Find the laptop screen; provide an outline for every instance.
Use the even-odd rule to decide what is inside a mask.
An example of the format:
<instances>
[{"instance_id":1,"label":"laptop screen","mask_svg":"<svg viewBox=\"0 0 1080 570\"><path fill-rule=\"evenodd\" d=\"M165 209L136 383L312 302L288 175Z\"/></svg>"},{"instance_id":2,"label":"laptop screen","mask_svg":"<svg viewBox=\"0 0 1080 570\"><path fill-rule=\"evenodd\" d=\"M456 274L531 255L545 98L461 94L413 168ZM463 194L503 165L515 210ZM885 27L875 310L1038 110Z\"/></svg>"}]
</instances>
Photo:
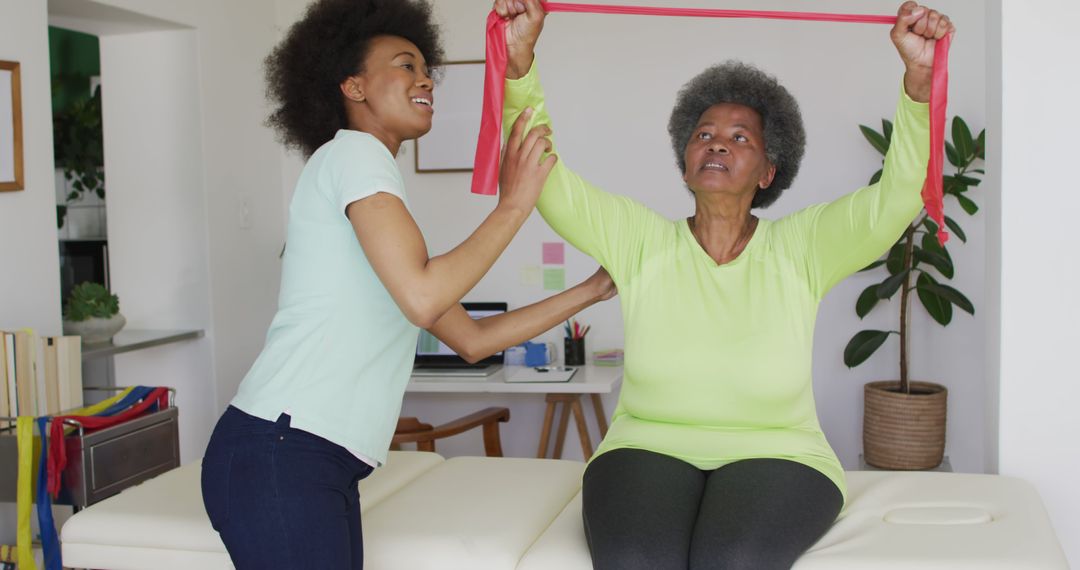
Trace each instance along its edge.
<instances>
[{"instance_id":1,"label":"laptop screen","mask_svg":"<svg viewBox=\"0 0 1080 570\"><path fill-rule=\"evenodd\" d=\"M448 346L426 330L421 330L418 338L415 361L416 365L433 364L466 364L465 360L459 356ZM473 320L507 312L507 302L463 302L462 305ZM504 360L504 352L498 352L482 360L477 364L502 364Z\"/></svg>"}]
</instances>

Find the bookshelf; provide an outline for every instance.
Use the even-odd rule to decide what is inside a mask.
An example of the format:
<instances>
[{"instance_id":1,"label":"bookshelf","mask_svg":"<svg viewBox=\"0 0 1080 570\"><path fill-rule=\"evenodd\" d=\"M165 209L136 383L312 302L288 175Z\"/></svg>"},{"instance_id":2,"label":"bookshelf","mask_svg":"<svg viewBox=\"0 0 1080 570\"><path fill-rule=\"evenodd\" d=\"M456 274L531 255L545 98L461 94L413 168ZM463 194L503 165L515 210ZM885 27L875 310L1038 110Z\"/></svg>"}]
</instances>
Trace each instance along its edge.
<instances>
[{"instance_id":1,"label":"bookshelf","mask_svg":"<svg viewBox=\"0 0 1080 570\"><path fill-rule=\"evenodd\" d=\"M159 346L185 340L201 338L205 333L201 330L122 330L113 337L111 343L82 346L82 359L84 363L88 361L112 356L117 354Z\"/></svg>"}]
</instances>

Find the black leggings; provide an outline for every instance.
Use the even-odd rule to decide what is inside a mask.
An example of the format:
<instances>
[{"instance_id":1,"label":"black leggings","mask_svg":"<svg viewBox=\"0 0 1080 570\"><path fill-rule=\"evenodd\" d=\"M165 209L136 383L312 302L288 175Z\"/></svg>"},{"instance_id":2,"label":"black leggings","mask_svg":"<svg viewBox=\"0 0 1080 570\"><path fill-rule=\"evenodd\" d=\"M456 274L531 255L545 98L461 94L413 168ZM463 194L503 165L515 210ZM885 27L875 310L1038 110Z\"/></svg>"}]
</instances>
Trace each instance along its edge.
<instances>
[{"instance_id":1,"label":"black leggings","mask_svg":"<svg viewBox=\"0 0 1080 570\"><path fill-rule=\"evenodd\" d=\"M828 530L842 508L842 496L833 482L818 471L796 462L777 459L753 459L740 461L706 472L681 460L653 452L633 449L618 449L600 455L589 464L583 479L583 519L594 570L738 569L790 569L797 559Z\"/></svg>"}]
</instances>

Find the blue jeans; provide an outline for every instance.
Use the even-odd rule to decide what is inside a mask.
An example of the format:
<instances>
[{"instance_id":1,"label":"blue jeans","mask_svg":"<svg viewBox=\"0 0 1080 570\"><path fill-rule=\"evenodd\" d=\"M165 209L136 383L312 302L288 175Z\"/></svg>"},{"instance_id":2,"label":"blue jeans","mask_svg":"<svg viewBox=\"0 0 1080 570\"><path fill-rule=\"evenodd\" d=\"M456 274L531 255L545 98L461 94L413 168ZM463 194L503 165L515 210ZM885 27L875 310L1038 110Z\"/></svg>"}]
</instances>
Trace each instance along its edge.
<instances>
[{"instance_id":1,"label":"blue jeans","mask_svg":"<svg viewBox=\"0 0 1080 570\"><path fill-rule=\"evenodd\" d=\"M219 533L237 570L283 568L363 569L363 552L358 482L371 473L372 467L357 458L344 448L315 435L289 427L289 416L282 414L275 423L256 417L229 406L215 427L202 464L201 484L204 504L214 529Z\"/></svg>"}]
</instances>

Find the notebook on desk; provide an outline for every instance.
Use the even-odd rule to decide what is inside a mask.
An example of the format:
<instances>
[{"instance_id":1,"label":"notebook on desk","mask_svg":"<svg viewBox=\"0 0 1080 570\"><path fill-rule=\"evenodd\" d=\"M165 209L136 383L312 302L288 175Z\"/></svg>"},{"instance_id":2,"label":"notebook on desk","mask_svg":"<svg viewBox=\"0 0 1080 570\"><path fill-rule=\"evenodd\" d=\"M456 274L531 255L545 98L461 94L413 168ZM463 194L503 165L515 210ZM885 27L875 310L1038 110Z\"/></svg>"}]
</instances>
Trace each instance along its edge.
<instances>
[{"instance_id":1,"label":"notebook on desk","mask_svg":"<svg viewBox=\"0 0 1080 570\"><path fill-rule=\"evenodd\" d=\"M420 330L412 375L434 379L439 377L468 378L483 378L495 373L503 367L505 353L499 352L476 363L467 362L448 346L426 330ZM463 306L469 315L474 319L505 313L507 309L507 302L462 302Z\"/></svg>"},{"instance_id":2,"label":"notebook on desk","mask_svg":"<svg viewBox=\"0 0 1080 570\"><path fill-rule=\"evenodd\" d=\"M574 375L577 369L572 367L550 366L543 366L539 367L522 367L512 372L508 372L505 381L510 383L551 382L568 382Z\"/></svg>"}]
</instances>

